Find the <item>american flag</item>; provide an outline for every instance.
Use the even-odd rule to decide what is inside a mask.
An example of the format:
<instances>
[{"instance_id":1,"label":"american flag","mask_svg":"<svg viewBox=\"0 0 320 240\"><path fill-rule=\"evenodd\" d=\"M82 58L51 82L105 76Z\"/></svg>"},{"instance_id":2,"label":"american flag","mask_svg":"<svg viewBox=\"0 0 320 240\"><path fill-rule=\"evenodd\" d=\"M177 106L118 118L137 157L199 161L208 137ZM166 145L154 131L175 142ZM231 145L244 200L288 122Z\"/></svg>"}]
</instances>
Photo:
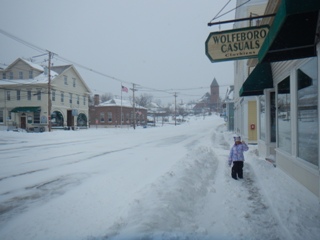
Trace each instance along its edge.
<instances>
[{"instance_id":1,"label":"american flag","mask_svg":"<svg viewBox=\"0 0 320 240\"><path fill-rule=\"evenodd\" d=\"M124 87L123 85L122 87L122 91L128 93L128 88Z\"/></svg>"}]
</instances>

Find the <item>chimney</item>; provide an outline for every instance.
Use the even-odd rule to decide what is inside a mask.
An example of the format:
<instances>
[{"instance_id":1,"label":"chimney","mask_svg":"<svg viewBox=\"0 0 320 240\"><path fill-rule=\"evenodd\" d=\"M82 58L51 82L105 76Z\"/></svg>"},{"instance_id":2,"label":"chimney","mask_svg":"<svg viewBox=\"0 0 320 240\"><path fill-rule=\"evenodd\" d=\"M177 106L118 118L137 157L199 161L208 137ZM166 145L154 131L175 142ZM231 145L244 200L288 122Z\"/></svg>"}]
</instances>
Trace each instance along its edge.
<instances>
[{"instance_id":1,"label":"chimney","mask_svg":"<svg viewBox=\"0 0 320 240\"><path fill-rule=\"evenodd\" d=\"M99 94L95 94L94 97L94 105L96 106L100 104L100 99Z\"/></svg>"}]
</instances>

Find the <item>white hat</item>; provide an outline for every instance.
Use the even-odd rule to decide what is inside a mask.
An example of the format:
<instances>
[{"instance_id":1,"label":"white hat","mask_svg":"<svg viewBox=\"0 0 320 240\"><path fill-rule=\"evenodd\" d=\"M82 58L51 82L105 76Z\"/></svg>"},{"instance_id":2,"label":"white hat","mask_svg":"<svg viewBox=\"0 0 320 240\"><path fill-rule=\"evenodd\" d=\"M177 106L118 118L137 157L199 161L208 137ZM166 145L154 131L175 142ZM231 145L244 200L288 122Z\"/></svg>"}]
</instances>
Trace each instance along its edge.
<instances>
[{"instance_id":1,"label":"white hat","mask_svg":"<svg viewBox=\"0 0 320 240\"><path fill-rule=\"evenodd\" d=\"M234 141L236 142L237 141L241 141L241 137L239 136L234 136Z\"/></svg>"}]
</instances>

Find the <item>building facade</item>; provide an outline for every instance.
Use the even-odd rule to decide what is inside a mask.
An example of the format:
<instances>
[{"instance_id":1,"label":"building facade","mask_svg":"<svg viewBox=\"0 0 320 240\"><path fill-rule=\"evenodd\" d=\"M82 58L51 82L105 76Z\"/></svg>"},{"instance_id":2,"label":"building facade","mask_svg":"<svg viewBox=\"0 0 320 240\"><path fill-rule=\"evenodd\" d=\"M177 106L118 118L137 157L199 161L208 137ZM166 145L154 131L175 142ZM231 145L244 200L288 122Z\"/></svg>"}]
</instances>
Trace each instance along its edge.
<instances>
[{"instance_id":1,"label":"building facade","mask_svg":"<svg viewBox=\"0 0 320 240\"><path fill-rule=\"evenodd\" d=\"M260 24L266 24L270 26L269 31L255 61L250 60L246 62L249 74L238 88L239 97L238 106L245 102L256 101L256 117L259 155L269 160L317 196L320 197L319 123L319 86L318 81L320 77L320 43L319 39L320 29L319 19L320 1L308 0L301 2L297 0L270 0L266 6L264 15L276 13L273 18L264 18ZM241 131L246 132L245 125L243 122L239 127ZM240 120L240 112L234 117ZM245 117L247 122L251 121L249 117Z\"/></svg>"},{"instance_id":2,"label":"building facade","mask_svg":"<svg viewBox=\"0 0 320 240\"><path fill-rule=\"evenodd\" d=\"M96 94L94 97L94 105L89 107L90 123L90 127L111 127L134 126L138 126L140 125L145 126L147 122L147 109L143 107L135 105L133 109L133 104L126 100L116 99L112 99L105 102L100 103L100 97ZM133 115L135 111L135 116Z\"/></svg>"},{"instance_id":3,"label":"building facade","mask_svg":"<svg viewBox=\"0 0 320 240\"><path fill-rule=\"evenodd\" d=\"M56 128L71 128L82 127L86 128L88 124L88 99L90 90L76 69L71 65L51 67L50 76L50 82L48 68L33 63L21 58L19 58L4 69L0 70L0 128L5 129L24 129L28 131L47 131Z\"/></svg>"},{"instance_id":4,"label":"building facade","mask_svg":"<svg viewBox=\"0 0 320 240\"><path fill-rule=\"evenodd\" d=\"M256 144L258 139L257 121L258 117L257 105L257 101L256 97L252 96L247 96L244 98L239 95L239 92L244 82L247 78L253 68L248 64L250 60L245 59L243 60L238 60L234 62L234 120L234 131L238 134L242 136L247 142L252 144ZM237 0L237 6L242 5L242 7L236 9L235 19L241 18L245 18L253 16L259 16L263 15L267 4L267 0L253 0L249 2L242 0ZM243 21L235 23L235 28L243 28L255 26L259 26L260 22L258 19L254 21Z\"/></svg>"}]
</instances>

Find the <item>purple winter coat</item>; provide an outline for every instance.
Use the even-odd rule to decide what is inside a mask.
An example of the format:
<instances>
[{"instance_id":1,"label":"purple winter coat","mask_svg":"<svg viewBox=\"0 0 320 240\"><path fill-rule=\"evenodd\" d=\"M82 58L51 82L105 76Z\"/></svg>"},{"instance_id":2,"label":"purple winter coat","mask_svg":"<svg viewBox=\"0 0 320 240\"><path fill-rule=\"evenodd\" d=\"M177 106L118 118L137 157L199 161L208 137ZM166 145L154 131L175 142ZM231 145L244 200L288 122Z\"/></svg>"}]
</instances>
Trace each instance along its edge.
<instances>
[{"instance_id":1,"label":"purple winter coat","mask_svg":"<svg viewBox=\"0 0 320 240\"><path fill-rule=\"evenodd\" d=\"M241 143L239 144L234 144L231 149L230 152L228 162L228 163L230 166L233 161L245 161L243 152L248 150L249 149L246 143Z\"/></svg>"}]
</instances>

